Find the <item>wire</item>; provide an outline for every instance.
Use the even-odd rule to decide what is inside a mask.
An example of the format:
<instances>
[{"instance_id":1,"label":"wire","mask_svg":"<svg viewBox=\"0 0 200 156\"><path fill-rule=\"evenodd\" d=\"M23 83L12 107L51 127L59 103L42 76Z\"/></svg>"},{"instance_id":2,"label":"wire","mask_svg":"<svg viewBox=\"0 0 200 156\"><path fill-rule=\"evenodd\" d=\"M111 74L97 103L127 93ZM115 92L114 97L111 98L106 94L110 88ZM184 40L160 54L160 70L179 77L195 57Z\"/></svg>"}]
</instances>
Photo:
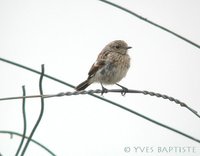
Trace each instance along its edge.
<instances>
[{"instance_id":1,"label":"wire","mask_svg":"<svg viewBox=\"0 0 200 156\"><path fill-rule=\"evenodd\" d=\"M22 156L24 155L27 148L30 142L30 140L34 134L34 133L36 130L42 118L44 111L44 100L42 96L41 99L41 108L39 116L37 121L33 128L29 137L27 141L21 154L21 156ZM44 76L44 65L42 65L42 71L40 76L39 85L40 95L43 95L42 85L42 81Z\"/></svg>"},{"instance_id":2,"label":"wire","mask_svg":"<svg viewBox=\"0 0 200 156\"><path fill-rule=\"evenodd\" d=\"M25 97L26 95L25 86L22 86L23 93L24 99L23 97L22 107L23 121L23 136L21 140L20 144L16 153L15 156L18 156L19 153L23 144L26 134L26 126L27 128L26 119L26 115L25 106L25 102L26 98Z\"/></svg>"},{"instance_id":3,"label":"wire","mask_svg":"<svg viewBox=\"0 0 200 156\"><path fill-rule=\"evenodd\" d=\"M106 92L101 91L103 90L96 89L98 90L90 90L86 91L84 90L80 91L68 92L62 92L57 94L39 95L24 96L14 97L0 98L0 101L5 100L11 100L25 98L35 98L39 97L48 98L56 97L67 96L78 95L83 94L81 95L85 94L104 93L110 93L108 92L117 93L122 93L125 91L121 89L109 89L111 90L106 89ZM179 100L174 98L167 95L162 94L149 91L145 91L137 90L128 89L125 93L138 93L146 95L155 96L159 98L167 99L178 104L183 107L187 108L189 110L198 117L200 118L200 116L197 111L193 109L184 103Z\"/></svg>"},{"instance_id":4,"label":"wire","mask_svg":"<svg viewBox=\"0 0 200 156\"><path fill-rule=\"evenodd\" d=\"M166 125L152 119L146 116L139 113L128 108L113 101L106 99L102 97L100 97L94 94L92 94L93 96L98 98L111 104L123 109L136 115L153 123L160 126L172 131L188 138L199 143L200 143L200 140L193 137L189 135L178 130Z\"/></svg>"},{"instance_id":5,"label":"wire","mask_svg":"<svg viewBox=\"0 0 200 156\"><path fill-rule=\"evenodd\" d=\"M34 143L42 148L47 151L47 152L53 156L56 156L56 154L55 154L49 149L37 141L31 138L30 141ZM18 136L23 137L27 139L30 137L24 136L22 136L24 135L13 131L8 131L0 130L0 133L5 134L15 135Z\"/></svg>"},{"instance_id":6,"label":"wire","mask_svg":"<svg viewBox=\"0 0 200 156\"><path fill-rule=\"evenodd\" d=\"M15 62L11 61L8 60L0 57L0 61L6 62L6 63L14 65L21 68L25 69L34 73L36 73L40 75L42 73L38 71L28 67ZM44 76L50 79L60 83L68 86L72 88L74 88L76 87L72 85L56 78L52 76L45 74L44 75Z\"/></svg>"},{"instance_id":7,"label":"wire","mask_svg":"<svg viewBox=\"0 0 200 156\"><path fill-rule=\"evenodd\" d=\"M159 28L179 38L200 49L200 45L199 45L196 43L195 43L192 41L174 32L158 24L155 24L157 23L151 21L146 18L142 17L142 16L133 12L132 11L125 8L121 6L111 2L104 0L98 0L105 3L106 3L110 5L126 12L146 22L152 24L150 25L154 25L154 26Z\"/></svg>"},{"instance_id":8,"label":"wire","mask_svg":"<svg viewBox=\"0 0 200 156\"><path fill-rule=\"evenodd\" d=\"M197 139L184 133L180 131L163 124L158 122L159 121L154 120L139 113L129 109L130 108L124 108L124 106L121 105L116 103L116 102L109 100L94 94L88 94L90 95L101 100L105 101L109 103L117 106L123 109L123 108L126 110L136 115L153 123L160 126L172 131L195 141L199 143L200 143L200 140ZM40 74L40 72L30 68L14 62L1 58L0 59L1 61L14 65L18 67L23 68L30 71L34 72L38 74ZM53 80L66 85L70 87L74 88L74 86L70 84L53 77L48 75L43 74L43 76L45 76Z\"/></svg>"}]
</instances>

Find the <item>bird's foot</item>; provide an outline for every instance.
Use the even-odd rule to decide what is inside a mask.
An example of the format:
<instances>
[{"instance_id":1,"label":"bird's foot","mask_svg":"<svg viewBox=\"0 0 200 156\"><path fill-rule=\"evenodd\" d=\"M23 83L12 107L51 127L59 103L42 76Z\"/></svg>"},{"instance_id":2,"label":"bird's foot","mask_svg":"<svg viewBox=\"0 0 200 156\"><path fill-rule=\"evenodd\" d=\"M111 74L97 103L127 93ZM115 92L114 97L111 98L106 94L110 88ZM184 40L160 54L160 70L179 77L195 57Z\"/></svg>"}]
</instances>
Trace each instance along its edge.
<instances>
[{"instance_id":1,"label":"bird's foot","mask_svg":"<svg viewBox=\"0 0 200 156\"><path fill-rule=\"evenodd\" d=\"M126 96L124 95L128 92L128 88L125 87L121 85L117 84L115 84L122 88L122 90L121 95L124 96Z\"/></svg>"},{"instance_id":2,"label":"bird's foot","mask_svg":"<svg viewBox=\"0 0 200 156\"><path fill-rule=\"evenodd\" d=\"M108 92L108 89L107 89L101 84L102 89L101 94L102 97L103 95L103 94Z\"/></svg>"}]
</instances>

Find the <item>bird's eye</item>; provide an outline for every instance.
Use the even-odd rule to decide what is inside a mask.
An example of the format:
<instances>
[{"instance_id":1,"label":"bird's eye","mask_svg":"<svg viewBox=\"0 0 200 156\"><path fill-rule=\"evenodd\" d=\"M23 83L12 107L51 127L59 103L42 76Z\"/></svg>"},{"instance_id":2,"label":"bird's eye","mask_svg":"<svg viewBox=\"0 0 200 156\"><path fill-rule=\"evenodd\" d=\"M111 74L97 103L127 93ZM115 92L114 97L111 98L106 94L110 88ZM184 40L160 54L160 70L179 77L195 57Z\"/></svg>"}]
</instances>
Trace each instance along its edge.
<instances>
[{"instance_id":1,"label":"bird's eye","mask_svg":"<svg viewBox=\"0 0 200 156\"><path fill-rule=\"evenodd\" d=\"M120 47L121 46L116 46L116 49L119 49Z\"/></svg>"}]
</instances>

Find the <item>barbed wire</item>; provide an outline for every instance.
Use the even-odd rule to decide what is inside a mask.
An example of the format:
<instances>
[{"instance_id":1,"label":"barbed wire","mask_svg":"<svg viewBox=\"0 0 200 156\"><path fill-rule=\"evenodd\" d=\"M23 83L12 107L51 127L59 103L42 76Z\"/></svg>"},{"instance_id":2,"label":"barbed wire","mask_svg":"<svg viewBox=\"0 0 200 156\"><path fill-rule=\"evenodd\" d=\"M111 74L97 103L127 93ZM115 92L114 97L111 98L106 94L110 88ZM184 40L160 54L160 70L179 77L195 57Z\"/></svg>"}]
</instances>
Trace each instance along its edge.
<instances>
[{"instance_id":1,"label":"barbed wire","mask_svg":"<svg viewBox=\"0 0 200 156\"><path fill-rule=\"evenodd\" d=\"M22 96L14 97L0 98L0 101L6 100L10 100L26 98L48 98L57 97L66 96L81 95L99 93L103 94L102 93L122 93L125 91L121 89L112 89L104 91L104 92L102 90L98 89L94 90L90 90L86 91L86 90L70 92L61 92L57 94L40 95ZM197 111L190 107L186 104L177 99L167 95L153 92L151 91L147 91L129 89L125 92L128 93L138 93L146 95L155 96L159 98L167 99L178 104L183 107L187 108L189 110L198 117L200 118L200 116Z\"/></svg>"},{"instance_id":2,"label":"barbed wire","mask_svg":"<svg viewBox=\"0 0 200 156\"><path fill-rule=\"evenodd\" d=\"M200 49L200 45L199 45L196 43L176 33L156 23L152 21L151 21L144 17L136 13L121 6L109 1L103 0L98 0L100 1L110 5L126 12L140 19L141 20L142 20L150 24L163 30L179 38Z\"/></svg>"}]
</instances>

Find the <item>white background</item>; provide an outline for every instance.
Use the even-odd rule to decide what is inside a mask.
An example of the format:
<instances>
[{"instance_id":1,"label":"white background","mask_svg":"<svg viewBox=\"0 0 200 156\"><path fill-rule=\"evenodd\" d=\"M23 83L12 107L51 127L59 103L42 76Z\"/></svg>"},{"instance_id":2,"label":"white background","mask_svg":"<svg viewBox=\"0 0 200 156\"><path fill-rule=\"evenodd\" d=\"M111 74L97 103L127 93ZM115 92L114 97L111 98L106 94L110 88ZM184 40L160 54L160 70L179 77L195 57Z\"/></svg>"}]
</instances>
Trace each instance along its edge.
<instances>
[{"instance_id":1,"label":"white background","mask_svg":"<svg viewBox=\"0 0 200 156\"><path fill-rule=\"evenodd\" d=\"M188 43L129 14L111 6L96 0L75 1L63 0L33 0L0 0L0 57L16 62L40 71L41 64L45 64L45 73L60 79L75 86L87 78L87 72L104 46L111 41L118 39L124 40L133 48L128 51L131 57L131 67L126 78L119 83L131 89L147 90L170 95L186 103L200 113L200 50ZM196 156L200 154L200 145L196 142L152 123L135 115L88 95L75 96L45 99L45 106L44 115L40 124L33 137L33 138L47 147L59 156L67 155L106 156L112 155L119 156L136 154L132 147L163 147L176 146L183 147L188 146L195 147L196 152L182 153L171 152L159 154L156 150L151 153L147 151L137 153L137 155L169 155ZM152 1L138 0L114 0L114 2L123 6L193 41L200 45L200 2L195 0L170 0L164 1L156 0ZM103 96L142 114L177 129L194 137L200 139L200 119L186 109L175 103L159 98L135 94L126 94L125 98L119 94L108 93ZM25 84L27 95L39 94L39 75L0 61L0 97L21 96L22 92L21 86ZM12 100L10 101L0 101L0 130L9 130L22 133L23 129L22 110L22 100ZM27 135L29 135L37 119L40 109L40 99L26 99L27 125ZM15 136L11 140L9 135L0 134L0 153L4 156L13 156L22 138ZM73 91L73 89L44 77L43 86L45 95L69 91ZM45 156L50 154L32 142L26 152L26 156ZM100 84L93 84L87 89L95 89L100 88ZM123 151L126 146L131 148L130 154ZM109 86L106 88L119 88L116 86Z\"/></svg>"}]
</instances>

